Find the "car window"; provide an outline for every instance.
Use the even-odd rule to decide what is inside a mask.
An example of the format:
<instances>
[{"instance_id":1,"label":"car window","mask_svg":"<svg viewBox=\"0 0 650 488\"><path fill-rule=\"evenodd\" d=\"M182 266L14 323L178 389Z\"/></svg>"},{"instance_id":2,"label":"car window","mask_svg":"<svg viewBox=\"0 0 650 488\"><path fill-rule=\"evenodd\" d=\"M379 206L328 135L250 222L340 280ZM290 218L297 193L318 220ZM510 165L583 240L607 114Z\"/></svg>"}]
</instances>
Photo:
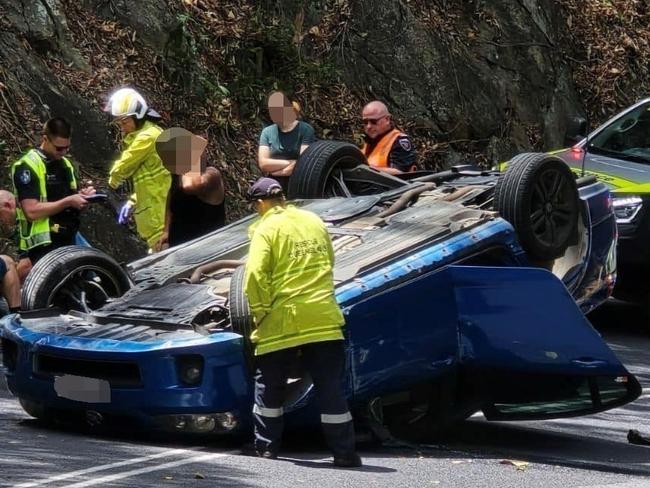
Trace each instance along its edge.
<instances>
[{"instance_id":1,"label":"car window","mask_svg":"<svg viewBox=\"0 0 650 488\"><path fill-rule=\"evenodd\" d=\"M588 152L599 153L646 164L650 164L650 102L640 106L616 120L595 136L589 143Z\"/></svg>"},{"instance_id":2,"label":"car window","mask_svg":"<svg viewBox=\"0 0 650 488\"><path fill-rule=\"evenodd\" d=\"M495 402L486 413L492 419L519 419L552 417L570 414L584 414L601 410L605 407L610 408L624 403L630 396L634 386L627 376L618 377L598 376L594 377L562 376L557 376L543 381L535 381L537 387L533 396L548 397L544 399L531 398L527 401Z\"/></svg>"}]
</instances>

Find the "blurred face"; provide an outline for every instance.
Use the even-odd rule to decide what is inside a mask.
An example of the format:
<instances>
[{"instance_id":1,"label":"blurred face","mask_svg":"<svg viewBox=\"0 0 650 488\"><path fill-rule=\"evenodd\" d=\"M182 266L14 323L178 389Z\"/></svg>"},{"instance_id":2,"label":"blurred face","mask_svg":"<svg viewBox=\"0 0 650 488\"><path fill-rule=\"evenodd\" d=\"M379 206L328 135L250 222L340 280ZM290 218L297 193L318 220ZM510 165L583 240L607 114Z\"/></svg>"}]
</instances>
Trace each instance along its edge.
<instances>
[{"instance_id":1,"label":"blurred face","mask_svg":"<svg viewBox=\"0 0 650 488\"><path fill-rule=\"evenodd\" d=\"M70 147L70 139L61 137L53 136L43 135L41 144L40 149L48 156L53 159L61 159L68 151Z\"/></svg>"},{"instance_id":2,"label":"blurred face","mask_svg":"<svg viewBox=\"0 0 650 488\"><path fill-rule=\"evenodd\" d=\"M268 105L269 114L272 121L278 125L283 126L289 125L296 120L296 113L289 99L281 92L273 92L269 98Z\"/></svg>"},{"instance_id":3,"label":"blurred face","mask_svg":"<svg viewBox=\"0 0 650 488\"><path fill-rule=\"evenodd\" d=\"M205 162L201 157L207 145L207 140L184 129L180 128L172 128L164 131L159 137L156 143L156 149L166 169L173 174L180 175L191 173L202 174L205 170Z\"/></svg>"},{"instance_id":4,"label":"blurred face","mask_svg":"<svg viewBox=\"0 0 650 488\"><path fill-rule=\"evenodd\" d=\"M391 117L385 108L374 105L369 105L363 109L362 116L362 120L364 131L369 138L374 139L391 129Z\"/></svg>"},{"instance_id":5,"label":"blurred face","mask_svg":"<svg viewBox=\"0 0 650 488\"><path fill-rule=\"evenodd\" d=\"M113 123L118 126L120 132L124 135L128 134L136 130L135 119L131 116L126 116L124 117L118 117L113 120Z\"/></svg>"}]
</instances>

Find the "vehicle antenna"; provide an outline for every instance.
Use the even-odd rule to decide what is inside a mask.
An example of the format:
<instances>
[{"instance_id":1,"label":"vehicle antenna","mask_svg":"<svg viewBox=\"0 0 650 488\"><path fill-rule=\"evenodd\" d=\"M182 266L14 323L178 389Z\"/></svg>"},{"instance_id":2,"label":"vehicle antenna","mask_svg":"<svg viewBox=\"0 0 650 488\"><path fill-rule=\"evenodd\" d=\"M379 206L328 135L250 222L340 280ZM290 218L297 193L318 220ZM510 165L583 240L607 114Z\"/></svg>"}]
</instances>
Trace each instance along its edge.
<instances>
[{"instance_id":1,"label":"vehicle antenna","mask_svg":"<svg viewBox=\"0 0 650 488\"><path fill-rule=\"evenodd\" d=\"M583 148L582 154L581 173L581 177L585 177L585 170L586 156L588 148L589 143L590 131L590 126L588 118L587 117L586 130L586 135L585 142Z\"/></svg>"}]
</instances>

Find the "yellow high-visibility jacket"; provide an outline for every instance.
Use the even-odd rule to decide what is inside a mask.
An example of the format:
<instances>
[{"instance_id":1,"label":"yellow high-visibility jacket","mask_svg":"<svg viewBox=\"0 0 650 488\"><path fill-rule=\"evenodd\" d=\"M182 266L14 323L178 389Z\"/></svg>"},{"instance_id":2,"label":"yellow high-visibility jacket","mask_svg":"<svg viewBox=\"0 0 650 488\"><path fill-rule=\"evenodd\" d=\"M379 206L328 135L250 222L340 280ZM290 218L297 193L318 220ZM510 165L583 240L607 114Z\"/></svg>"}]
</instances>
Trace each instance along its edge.
<instances>
[{"instance_id":1,"label":"yellow high-visibility jacket","mask_svg":"<svg viewBox=\"0 0 650 488\"><path fill-rule=\"evenodd\" d=\"M51 244L50 221L48 216L34 221L28 219L20 206L16 207L16 218L18 226L19 242L19 249L22 251L27 251L38 246L47 245ZM14 195L18 200L18 193L14 183L15 172L22 164L26 164L37 177L39 185L39 202L48 202L47 193L47 174L46 163L41 156L36 150L31 149L11 166L11 179L14 186ZM75 168L69 159L63 157L62 161L69 174L69 179L70 189L76 193L78 185Z\"/></svg>"},{"instance_id":2,"label":"yellow high-visibility jacket","mask_svg":"<svg viewBox=\"0 0 650 488\"><path fill-rule=\"evenodd\" d=\"M250 227L251 240L249 254L246 265L244 287L257 326L250 337L255 344L255 354L260 355L309 343L344 339L341 328L344 323L343 315L335 299L333 279L334 253L329 235L324 224L318 216L290 205L273 207Z\"/></svg>"},{"instance_id":3,"label":"yellow high-visibility jacket","mask_svg":"<svg viewBox=\"0 0 650 488\"><path fill-rule=\"evenodd\" d=\"M124 148L118 160L113 163L109 177L109 186L116 188L127 179L132 180L135 197L134 217L138 233L147 243L150 248L156 244L162 235L165 220L166 200L171 183L171 175L164 166L155 149L155 142L162 129L150 121L146 121L141 128L126 135L124 139Z\"/></svg>"}]
</instances>

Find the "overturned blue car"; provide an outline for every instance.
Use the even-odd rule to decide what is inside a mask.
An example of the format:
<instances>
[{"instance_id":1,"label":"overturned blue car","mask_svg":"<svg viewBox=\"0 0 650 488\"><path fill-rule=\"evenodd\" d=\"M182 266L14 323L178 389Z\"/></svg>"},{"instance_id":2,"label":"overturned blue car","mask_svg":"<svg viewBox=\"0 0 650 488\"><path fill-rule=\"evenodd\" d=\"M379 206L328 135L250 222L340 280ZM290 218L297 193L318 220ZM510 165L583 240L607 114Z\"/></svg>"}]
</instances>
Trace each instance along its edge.
<instances>
[{"instance_id":1,"label":"overturned blue car","mask_svg":"<svg viewBox=\"0 0 650 488\"><path fill-rule=\"evenodd\" d=\"M631 402L640 395L640 383L624 367L583 315L609 297L615 283L616 224L608 189L592 177L577 179L560 159L544 154L517 155L502 173L461 166L437 173L420 172L401 179L369 169L352 145L322 141L311 146L289 186L297 204L316 213L327 223L336 254L335 293L346 319L347 368L346 389L354 410L370 411L388 427L423 432L447 427L481 410L489 420L541 419L591 414ZM243 268L248 250L247 229L254 217L248 217L199 239L121 267L107 255L90 248L69 247L56 250L37 264L23 290L23 304L34 310L6 317L0 323L4 368L9 388L29 415L46 420L62 418L91 423L214 435L244 432L250 427L252 412L251 348L248 337L253 324L243 290ZM319 424L310 379L298 368L287 384L286 419L292 425Z\"/></svg>"}]
</instances>

